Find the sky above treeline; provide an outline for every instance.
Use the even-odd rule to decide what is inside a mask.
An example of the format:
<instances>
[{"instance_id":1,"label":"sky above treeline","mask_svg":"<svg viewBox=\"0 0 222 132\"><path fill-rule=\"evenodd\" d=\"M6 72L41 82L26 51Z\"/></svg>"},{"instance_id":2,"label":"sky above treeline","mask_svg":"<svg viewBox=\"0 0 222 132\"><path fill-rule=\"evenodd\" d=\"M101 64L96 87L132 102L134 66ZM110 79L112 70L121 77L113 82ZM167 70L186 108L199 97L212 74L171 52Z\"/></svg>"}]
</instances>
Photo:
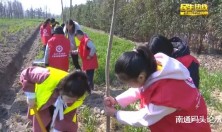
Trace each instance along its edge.
<instances>
[{"instance_id":1,"label":"sky above treeline","mask_svg":"<svg viewBox=\"0 0 222 132\"><path fill-rule=\"evenodd\" d=\"M38 8L40 7L45 11L47 7L47 11L51 13L56 15L60 15L62 11L61 6L61 0L16 0L22 3L24 10L29 9L32 7L33 8ZM78 4L82 4L86 3L87 0L72 0L72 4L73 6L77 4L78 6ZM70 5L70 0L63 0L64 6L65 7L69 7ZM2 0L5 1L9 1L7 0ZM14 0L10 0L12 1Z\"/></svg>"}]
</instances>

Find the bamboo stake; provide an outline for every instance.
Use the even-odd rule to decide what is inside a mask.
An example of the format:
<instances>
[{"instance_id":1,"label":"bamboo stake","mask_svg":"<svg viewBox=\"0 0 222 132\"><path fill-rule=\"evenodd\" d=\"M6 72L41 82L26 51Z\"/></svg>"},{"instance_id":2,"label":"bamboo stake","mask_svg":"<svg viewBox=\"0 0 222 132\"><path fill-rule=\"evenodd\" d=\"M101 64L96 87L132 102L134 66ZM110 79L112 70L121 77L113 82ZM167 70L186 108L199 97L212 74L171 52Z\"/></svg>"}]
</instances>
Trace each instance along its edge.
<instances>
[{"instance_id":1,"label":"bamboo stake","mask_svg":"<svg viewBox=\"0 0 222 132\"><path fill-rule=\"evenodd\" d=\"M106 95L107 97L110 96L110 80L109 76L110 70L110 58L112 46L113 38L113 34L115 26L115 19L116 9L117 3L116 1L118 0L114 0L113 7L112 21L111 22L110 33L109 38L107 51L106 64L105 72L106 80ZM110 132L110 116L107 116L106 121L106 132Z\"/></svg>"},{"instance_id":2,"label":"bamboo stake","mask_svg":"<svg viewBox=\"0 0 222 132\"><path fill-rule=\"evenodd\" d=\"M35 116L38 122L42 132L47 132L47 131L42 121L40 116L39 115L38 111L37 111L36 107L33 108L35 115Z\"/></svg>"}]
</instances>

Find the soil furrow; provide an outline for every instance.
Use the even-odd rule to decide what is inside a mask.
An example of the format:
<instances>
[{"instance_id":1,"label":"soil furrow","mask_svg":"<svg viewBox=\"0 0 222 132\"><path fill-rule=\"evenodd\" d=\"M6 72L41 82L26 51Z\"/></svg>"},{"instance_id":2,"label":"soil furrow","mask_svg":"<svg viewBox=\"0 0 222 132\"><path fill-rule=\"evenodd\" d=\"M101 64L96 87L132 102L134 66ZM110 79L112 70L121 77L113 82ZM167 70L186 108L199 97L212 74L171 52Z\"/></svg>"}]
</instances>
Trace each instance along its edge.
<instances>
[{"instance_id":1,"label":"soil furrow","mask_svg":"<svg viewBox=\"0 0 222 132\"><path fill-rule=\"evenodd\" d=\"M21 44L20 48L13 56L10 63L9 63L4 71L1 75L0 77L1 81L0 90L0 131L6 132L11 131L7 128L10 126L7 122L13 114L22 113L26 113L26 106L27 108L25 101L20 99L19 100L17 99L19 90L20 90L19 77L21 70L28 66L30 66L37 53L38 53L40 49L39 46L39 37L40 39L39 32L39 25L27 39L23 44Z\"/></svg>"}]
</instances>

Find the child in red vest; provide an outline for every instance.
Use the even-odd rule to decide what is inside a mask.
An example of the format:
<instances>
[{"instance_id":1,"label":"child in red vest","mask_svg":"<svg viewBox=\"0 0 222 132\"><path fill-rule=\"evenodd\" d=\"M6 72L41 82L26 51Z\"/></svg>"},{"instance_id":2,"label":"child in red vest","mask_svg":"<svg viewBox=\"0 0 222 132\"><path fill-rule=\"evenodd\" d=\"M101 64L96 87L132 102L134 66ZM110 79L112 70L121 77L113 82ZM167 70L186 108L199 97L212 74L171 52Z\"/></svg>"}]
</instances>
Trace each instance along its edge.
<instances>
[{"instance_id":1,"label":"child in red vest","mask_svg":"<svg viewBox=\"0 0 222 132\"><path fill-rule=\"evenodd\" d=\"M41 25L40 30L41 39L44 46L43 50L44 48L44 53L45 51L48 40L52 37L52 35L50 23L50 19L46 19L46 21Z\"/></svg>"},{"instance_id":2,"label":"child in red vest","mask_svg":"<svg viewBox=\"0 0 222 132\"><path fill-rule=\"evenodd\" d=\"M38 112L41 119L47 131L50 131L51 127L53 130L53 132L59 132L63 131L68 132L77 132L78 127L77 118L76 112L77 108L81 106L87 94L87 92L90 93L90 89L88 84L87 77L84 72L78 71L72 72L70 74L64 71L50 67L45 68L39 67L30 67L22 71L20 78L22 84L22 88L25 93L27 97L27 102L29 107L28 114L29 119L31 119L33 124L33 132L41 132L39 124L34 113L31 108L37 107Z\"/></svg>"},{"instance_id":3,"label":"child in red vest","mask_svg":"<svg viewBox=\"0 0 222 132\"><path fill-rule=\"evenodd\" d=\"M80 41L80 46L78 47L78 51L80 56L82 60L82 70L86 72L89 82L90 87L92 88L90 89L94 89L93 79L94 75L94 70L98 68L98 62L97 58L96 51L95 47L92 41L88 38L86 34L84 34L81 30L77 30L76 35L76 36Z\"/></svg>"},{"instance_id":4,"label":"child in red vest","mask_svg":"<svg viewBox=\"0 0 222 132\"><path fill-rule=\"evenodd\" d=\"M210 126L207 122L207 110L204 99L199 91L192 82L192 80L189 75L189 72L186 67L176 60L162 53L155 54L155 57L145 46L139 46L135 51L131 51L123 53L116 62L115 67L115 72L119 80L126 83L130 86L133 87L121 94L115 98L111 97L107 97L104 99L105 111L106 115L113 116L121 123L139 127L145 126L150 128L151 132L210 132ZM114 105L118 104L123 107L125 107L131 103L136 102L134 101L140 100L141 104L140 110L136 111L123 111L121 110L117 111L114 107Z\"/></svg>"},{"instance_id":5,"label":"child in red vest","mask_svg":"<svg viewBox=\"0 0 222 132\"><path fill-rule=\"evenodd\" d=\"M64 35L63 28L60 26L56 26L54 30L53 37L49 40L47 45L44 60L45 58L45 63L49 66L66 71L68 71L69 67L69 62L70 46L70 42Z\"/></svg>"},{"instance_id":6,"label":"child in red vest","mask_svg":"<svg viewBox=\"0 0 222 132\"><path fill-rule=\"evenodd\" d=\"M191 55L190 56L190 51L188 45L178 37L174 37L169 40L166 37L159 35L152 37L149 43L149 47L153 54L155 54L161 52L165 54L178 60L179 61L189 70L190 74L191 77L196 87L199 88L199 63L197 59Z\"/></svg>"}]
</instances>

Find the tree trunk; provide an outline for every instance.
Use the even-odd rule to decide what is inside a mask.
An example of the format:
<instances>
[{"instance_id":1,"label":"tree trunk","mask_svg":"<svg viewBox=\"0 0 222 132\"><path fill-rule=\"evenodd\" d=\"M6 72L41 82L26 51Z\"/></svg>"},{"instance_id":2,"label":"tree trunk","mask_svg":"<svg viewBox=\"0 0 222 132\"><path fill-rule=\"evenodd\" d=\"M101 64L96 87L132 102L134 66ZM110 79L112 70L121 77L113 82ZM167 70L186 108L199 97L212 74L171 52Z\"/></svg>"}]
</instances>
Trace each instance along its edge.
<instances>
[{"instance_id":1,"label":"tree trunk","mask_svg":"<svg viewBox=\"0 0 222 132\"><path fill-rule=\"evenodd\" d=\"M199 44L197 51L197 54L200 55L204 47L203 46L203 35L204 37L203 33L200 33L199 36L199 40L198 38L199 42L198 40Z\"/></svg>"},{"instance_id":2,"label":"tree trunk","mask_svg":"<svg viewBox=\"0 0 222 132\"><path fill-rule=\"evenodd\" d=\"M110 58L112 46L113 39L113 35L115 26L115 17L116 11L117 1L119 0L114 0L113 7L112 21L111 22L110 33L109 38L107 51L106 64L105 72L106 80L106 96L110 96L110 77L109 79L110 74L109 76L110 70ZM106 123L106 132L110 132L110 116L107 116Z\"/></svg>"},{"instance_id":3,"label":"tree trunk","mask_svg":"<svg viewBox=\"0 0 222 132\"><path fill-rule=\"evenodd\" d=\"M62 20L64 23L64 17L63 4L63 0L61 0L61 4L62 12Z\"/></svg>"},{"instance_id":4,"label":"tree trunk","mask_svg":"<svg viewBox=\"0 0 222 132\"><path fill-rule=\"evenodd\" d=\"M72 19L72 0L70 0L70 19Z\"/></svg>"},{"instance_id":5,"label":"tree trunk","mask_svg":"<svg viewBox=\"0 0 222 132\"><path fill-rule=\"evenodd\" d=\"M46 18L48 18L48 16L47 13L48 15L47 9L47 5L46 7Z\"/></svg>"}]
</instances>

